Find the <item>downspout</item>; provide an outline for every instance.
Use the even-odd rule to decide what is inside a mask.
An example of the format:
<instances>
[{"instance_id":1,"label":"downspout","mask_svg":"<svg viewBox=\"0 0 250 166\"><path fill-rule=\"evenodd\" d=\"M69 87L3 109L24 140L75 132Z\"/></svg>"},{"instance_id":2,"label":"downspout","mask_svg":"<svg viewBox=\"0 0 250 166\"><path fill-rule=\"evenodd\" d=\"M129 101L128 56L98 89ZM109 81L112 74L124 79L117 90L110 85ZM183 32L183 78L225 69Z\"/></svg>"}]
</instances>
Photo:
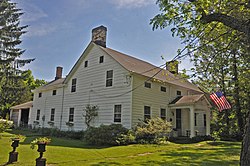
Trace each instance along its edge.
<instances>
[{"instance_id":1,"label":"downspout","mask_svg":"<svg viewBox=\"0 0 250 166\"><path fill-rule=\"evenodd\" d=\"M60 126L59 124L60 127L60 131L62 127L62 118L63 114L64 102L64 86L61 88L63 88L62 99L61 109L60 122Z\"/></svg>"}]
</instances>

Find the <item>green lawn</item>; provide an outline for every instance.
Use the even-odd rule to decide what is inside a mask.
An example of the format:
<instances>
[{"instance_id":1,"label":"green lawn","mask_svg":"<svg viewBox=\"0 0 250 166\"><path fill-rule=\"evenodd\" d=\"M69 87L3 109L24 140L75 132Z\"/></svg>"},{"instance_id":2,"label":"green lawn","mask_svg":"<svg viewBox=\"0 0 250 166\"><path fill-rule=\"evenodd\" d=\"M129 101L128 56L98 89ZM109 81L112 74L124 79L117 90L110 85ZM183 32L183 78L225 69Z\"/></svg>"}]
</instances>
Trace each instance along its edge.
<instances>
[{"instance_id":1,"label":"green lawn","mask_svg":"<svg viewBox=\"0 0 250 166\"><path fill-rule=\"evenodd\" d=\"M104 147L98 147L88 146L81 141L58 138L52 138L52 142L47 146L47 150L44 155L47 159L47 165L51 166L56 165L74 166L89 165L95 166L124 165L181 165L209 165L207 166L216 165L226 165L224 166L233 165L238 165L240 152L240 142L204 142L192 144L180 144L170 143L166 145L132 145L126 146ZM33 151L28 143L36 137L32 136L28 136L23 143L21 143L17 149L19 153L19 158L17 163L12 165L24 166L35 165L35 160L39 155L35 148ZM0 166L6 163L8 159L8 154L11 150L10 134L4 134L0 141Z\"/></svg>"}]
</instances>

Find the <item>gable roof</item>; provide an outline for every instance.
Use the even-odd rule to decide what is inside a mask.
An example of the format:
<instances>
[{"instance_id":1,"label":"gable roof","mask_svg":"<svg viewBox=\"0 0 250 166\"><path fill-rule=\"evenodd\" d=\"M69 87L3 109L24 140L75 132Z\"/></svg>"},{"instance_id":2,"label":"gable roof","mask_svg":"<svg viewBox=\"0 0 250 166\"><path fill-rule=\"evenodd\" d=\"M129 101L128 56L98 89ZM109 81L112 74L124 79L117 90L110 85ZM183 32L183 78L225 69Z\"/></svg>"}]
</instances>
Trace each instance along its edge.
<instances>
[{"instance_id":1,"label":"gable roof","mask_svg":"<svg viewBox=\"0 0 250 166\"><path fill-rule=\"evenodd\" d=\"M183 104L192 104L197 102L205 95L203 94L199 95L195 95L183 96L179 96L171 102L169 103L172 104L178 105Z\"/></svg>"},{"instance_id":2,"label":"gable roof","mask_svg":"<svg viewBox=\"0 0 250 166\"><path fill-rule=\"evenodd\" d=\"M123 67L127 70L134 73L145 76L150 78L150 77L154 76L154 79L161 80L159 81L165 82L182 87L197 91L198 92L202 93L202 91L195 85L177 75L175 75L166 70L153 65L149 63L131 56L125 54L114 50L109 48L105 48L96 44L92 42L91 41L77 61L65 79L62 83L62 84L66 84L78 68L86 56L94 46L98 47L99 48L105 52L106 54L110 56L116 61ZM160 72L157 74L155 73Z\"/></svg>"},{"instance_id":3,"label":"gable roof","mask_svg":"<svg viewBox=\"0 0 250 166\"><path fill-rule=\"evenodd\" d=\"M59 78L61 79L54 80L46 84L35 89L34 91L38 91L47 90L55 88L62 87L63 85L63 81L64 83L65 78Z\"/></svg>"},{"instance_id":4,"label":"gable roof","mask_svg":"<svg viewBox=\"0 0 250 166\"><path fill-rule=\"evenodd\" d=\"M202 100L204 99L210 108L211 106L211 105L209 101L206 97L205 94L197 94L199 95L194 95L180 96L176 97L173 101L168 104L171 106L191 105L197 103Z\"/></svg>"},{"instance_id":5,"label":"gable roof","mask_svg":"<svg viewBox=\"0 0 250 166\"><path fill-rule=\"evenodd\" d=\"M182 87L197 91L201 93L203 92L195 85L186 80L179 76L171 73L167 70L160 68L142 60L138 59L120 52L113 50L113 49L101 47L99 45L99 47L119 63L126 69L131 72L137 73L137 74L145 76L150 78L150 77L154 76L154 79L157 79L163 82L165 82Z\"/></svg>"},{"instance_id":6,"label":"gable roof","mask_svg":"<svg viewBox=\"0 0 250 166\"><path fill-rule=\"evenodd\" d=\"M72 69L71 69L69 73L66 77L63 83L66 84L69 80L71 77L75 72L77 70L81 63L84 59L85 57L94 46L99 46L97 45L93 42L90 42L87 47L81 55L77 61L74 65Z\"/></svg>"}]
</instances>

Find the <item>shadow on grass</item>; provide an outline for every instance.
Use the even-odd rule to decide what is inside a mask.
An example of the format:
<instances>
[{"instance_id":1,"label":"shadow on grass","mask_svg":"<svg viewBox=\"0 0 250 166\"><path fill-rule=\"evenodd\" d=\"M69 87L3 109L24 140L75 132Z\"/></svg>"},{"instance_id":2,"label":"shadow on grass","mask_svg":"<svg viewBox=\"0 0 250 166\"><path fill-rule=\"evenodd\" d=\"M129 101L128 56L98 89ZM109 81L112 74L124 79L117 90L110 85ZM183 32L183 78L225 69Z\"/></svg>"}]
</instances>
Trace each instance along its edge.
<instances>
[{"instance_id":1,"label":"shadow on grass","mask_svg":"<svg viewBox=\"0 0 250 166\"><path fill-rule=\"evenodd\" d=\"M117 165L123 165L123 164L116 162L100 162L97 164L92 164L92 166L104 166Z\"/></svg>"},{"instance_id":2,"label":"shadow on grass","mask_svg":"<svg viewBox=\"0 0 250 166\"><path fill-rule=\"evenodd\" d=\"M175 151L167 152L163 154L161 154L161 156L172 159L172 163L186 164L189 163L200 165L238 165L240 160L236 160L232 159L228 160L228 157L232 156L236 156L240 152L239 143L225 142L215 142L217 143L211 142L207 142L208 148L207 146L203 147L196 148L194 147L188 147L185 149L180 148L179 150ZM222 156L228 156L223 158ZM160 164L161 166L161 163L157 163ZM238 146L236 147L233 146Z\"/></svg>"}]
</instances>

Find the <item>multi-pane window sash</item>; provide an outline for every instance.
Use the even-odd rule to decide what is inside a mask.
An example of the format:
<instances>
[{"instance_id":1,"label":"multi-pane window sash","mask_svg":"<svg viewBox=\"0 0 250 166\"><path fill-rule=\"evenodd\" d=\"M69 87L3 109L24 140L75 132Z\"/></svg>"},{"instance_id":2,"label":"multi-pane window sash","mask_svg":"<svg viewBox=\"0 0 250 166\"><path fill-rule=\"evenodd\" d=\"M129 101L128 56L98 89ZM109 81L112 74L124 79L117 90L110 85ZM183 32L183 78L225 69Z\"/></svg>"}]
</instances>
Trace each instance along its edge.
<instances>
[{"instance_id":1,"label":"multi-pane window sash","mask_svg":"<svg viewBox=\"0 0 250 166\"><path fill-rule=\"evenodd\" d=\"M104 61L104 56L101 56L99 59L99 63L103 63Z\"/></svg>"},{"instance_id":2,"label":"multi-pane window sash","mask_svg":"<svg viewBox=\"0 0 250 166\"><path fill-rule=\"evenodd\" d=\"M161 86L161 90L162 92L166 92L166 87Z\"/></svg>"},{"instance_id":3,"label":"multi-pane window sash","mask_svg":"<svg viewBox=\"0 0 250 166\"><path fill-rule=\"evenodd\" d=\"M181 94L182 96L181 91L177 91L177 96L181 96Z\"/></svg>"},{"instance_id":4,"label":"multi-pane window sash","mask_svg":"<svg viewBox=\"0 0 250 166\"><path fill-rule=\"evenodd\" d=\"M203 115L204 119L204 126L206 126L206 114Z\"/></svg>"},{"instance_id":5,"label":"multi-pane window sash","mask_svg":"<svg viewBox=\"0 0 250 166\"><path fill-rule=\"evenodd\" d=\"M53 90L52 95L56 95L57 91L55 90Z\"/></svg>"},{"instance_id":6,"label":"multi-pane window sash","mask_svg":"<svg viewBox=\"0 0 250 166\"><path fill-rule=\"evenodd\" d=\"M85 61L84 66L84 67L88 67L88 61Z\"/></svg>"},{"instance_id":7,"label":"multi-pane window sash","mask_svg":"<svg viewBox=\"0 0 250 166\"><path fill-rule=\"evenodd\" d=\"M161 108L160 112L161 111L160 113L161 119L166 120L166 109Z\"/></svg>"},{"instance_id":8,"label":"multi-pane window sash","mask_svg":"<svg viewBox=\"0 0 250 166\"><path fill-rule=\"evenodd\" d=\"M198 113L195 113L194 115L194 119L195 123L194 121L196 127L197 125L197 117Z\"/></svg>"},{"instance_id":9,"label":"multi-pane window sash","mask_svg":"<svg viewBox=\"0 0 250 166\"><path fill-rule=\"evenodd\" d=\"M151 83L147 82L145 82L144 85L144 87L149 88L151 88Z\"/></svg>"},{"instance_id":10,"label":"multi-pane window sash","mask_svg":"<svg viewBox=\"0 0 250 166\"><path fill-rule=\"evenodd\" d=\"M106 87L109 87L113 85L113 70L109 70L108 72L107 70L106 77Z\"/></svg>"},{"instance_id":11,"label":"multi-pane window sash","mask_svg":"<svg viewBox=\"0 0 250 166\"><path fill-rule=\"evenodd\" d=\"M122 109L121 105L115 105L114 108L114 122L121 122L121 107Z\"/></svg>"},{"instance_id":12,"label":"multi-pane window sash","mask_svg":"<svg viewBox=\"0 0 250 166\"><path fill-rule=\"evenodd\" d=\"M74 120L74 108L70 108L69 113L69 122L73 122Z\"/></svg>"},{"instance_id":13,"label":"multi-pane window sash","mask_svg":"<svg viewBox=\"0 0 250 166\"><path fill-rule=\"evenodd\" d=\"M76 89L77 79L76 78L72 79L72 81L71 92L76 92Z\"/></svg>"},{"instance_id":14,"label":"multi-pane window sash","mask_svg":"<svg viewBox=\"0 0 250 166\"><path fill-rule=\"evenodd\" d=\"M144 121L146 121L151 118L151 110L149 106L144 106Z\"/></svg>"},{"instance_id":15,"label":"multi-pane window sash","mask_svg":"<svg viewBox=\"0 0 250 166\"><path fill-rule=\"evenodd\" d=\"M37 110L36 120L39 120L40 118L40 110Z\"/></svg>"},{"instance_id":16,"label":"multi-pane window sash","mask_svg":"<svg viewBox=\"0 0 250 166\"><path fill-rule=\"evenodd\" d=\"M53 108L52 107L51 112L50 121L54 121L55 113L55 109Z\"/></svg>"}]
</instances>

